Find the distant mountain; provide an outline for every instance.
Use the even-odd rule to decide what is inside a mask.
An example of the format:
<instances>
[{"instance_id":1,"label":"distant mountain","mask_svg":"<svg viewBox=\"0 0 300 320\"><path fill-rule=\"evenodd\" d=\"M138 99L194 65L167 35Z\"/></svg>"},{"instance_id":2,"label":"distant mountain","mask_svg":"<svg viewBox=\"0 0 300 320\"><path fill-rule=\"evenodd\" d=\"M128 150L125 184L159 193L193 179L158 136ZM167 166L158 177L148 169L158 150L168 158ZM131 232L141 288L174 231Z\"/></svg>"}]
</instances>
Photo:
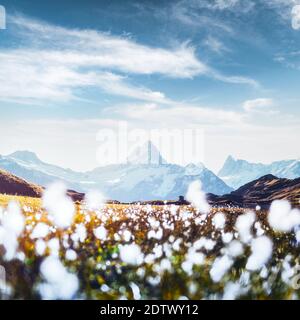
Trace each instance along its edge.
<instances>
[{"instance_id":1,"label":"distant mountain","mask_svg":"<svg viewBox=\"0 0 300 320\"><path fill-rule=\"evenodd\" d=\"M42 164L42 162L37 156L35 153L27 151L17 151L13 153L8 156L10 157L17 160L23 161L28 163L37 164Z\"/></svg>"},{"instance_id":2,"label":"distant mountain","mask_svg":"<svg viewBox=\"0 0 300 320\"><path fill-rule=\"evenodd\" d=\"M15 195L19 195L31 197L40 197L42 193L42 188L36 185L30 183L3 170L0 170L0 194Z\"/></svg>"},{"instance_id":3,"label":"distant mountain","mask_svg":"<svg viewBox=\"0 0 300 320\"><path fill-rule=\"evenodd\" d=\"M248 162L244 160L236 160L230 155L225 162L223 168L219 171L218 175L226 184L235 189L236 189L245 184L256 179L265 175L271 174L277 177L282 178L295 179L300 177L300 160L287 160L274 162L270 164L252 163Z\"/></svg>"},{"instance_id":4,"label":"distant mountain","mask_svg":"<svg viewBox=\"0 0 300 320\"><path fill-rule=\"evenodd\" d=\"M86 174L87 181L94 181L94 186L98 185L109 198L127 202L143 200L177 199L180 194L184 196L190 183L196 180L200 180L203 185L203 189L207 192L212 192L218 194L223 194L233 190L230 188L212 172L202 166L191 164L185 167L173 164L160 164L156 165L142 164L126 164L122 165L115 165L98 168Z\"/></svg>"},{"instance_id":5,"label":"distant mountain","mask_svg":"<svg viewBox=\"0 0 300 320\"><path fill-rule=\"evenodd\" d=\"M19 151L7 156L0 156L0 168L4 169L33 183L45 186L54 181L61 181L65 183L69 189L73 189L81 192L85 192L92 189L96 189L102 191L108 198L125 202L144 200L177 199L179 195L186 193L189 184L195 180L201 180L205 192L210 192L219 195L231 192L232 188L228 187L225 183L212 172L206 168L201 164L192 164L185 166L181 166L174 164L168 164L163 158L158 150L151 142L148 142L132 152L128 159L127 163L99 167L91 171L82 173L62 168L43 162L33 153L26 151Z\"/></svg>"},{"instance_id":6,"label":"distant mountain","mask_svg":"<svg viewBox=\"0 0 300 320\"><path fill-rule=\"evenodd\" d=\"M47 186L49 184L54 181L61 181L65 183L69 188L77 190L81 190L80 184L78 184L78 180L80 181L82 174L68 169L64 169L54 165L48 164L42 161L38 158L36 154L28 151L18 151L6 156L0 156L0 168L5 170L22 178L32 183L38 184L43 186Z\"/></svg>"},{"instance_id":7,"label":"distant mountain","mask_svg":"<svg viewBox=\"0 0 300 320\"><path fill-rule=\"evenodd\" d=\"M272 175L266 175L243 186L237 190L222 196L209 193L207 195L208 202L214 206L236 206L246 208L254 208L258 205L266 210L274 200L284 199L289 200L295 208L300 206L300 178L292 180L288 179L278 178ZM41 197L44 188L28 182L3 170L0 170L0 194L17 195L33 197ZM139 193L139 190L131 185L132 189L137 192L137 196L132 196L132 200L128 200L129 195L127 192L125 201L118 192L122 192L122 188L112 191L120 195L120 200L124 202L129 202L142 199L141 197L147 201L156 199L155 204L159 205L165 202L161 200L175 199L179 193L185 194L185 190L181 189L177 189L176 179L169 184L176 187L173 189L158 189L157 193L153 192L149 199L143 194ZM69 190L66 192L74 201L80 201L84 199L84 194ZM183 184L186 188L191 181L194 181L194 176L187 175ZM161 170L151 178L151 185L155 186L155 179L159 180L158 176L164 172ZM190 165L187 170L195 171L196 176L200 175L196 166ZM188 204L182 199L178 201L168 202L178 204ZM147 184L143 185L138 184L141 189L146 188L150 194ZM165 198L161 196L161 193L168 194ZM160 179L164 180L164 174ZM144 170L141 166L140 170ZM172 166L168 168L171 170Z\"/></svg>"},{"instance_id":8,"label":"distant mountain","mask_svg":"<svg viewBox=\"0 0 300 320\"><path fill-rule=\"evenodd\" d=\"M209 202L214 205L234 205L242 207L250 207L254 208L258 205L264 208L269 207L272 201L285 199L290 201L295 206L300 207L300 178L292 179L278 178L270 174L269 174L251 182L243 186L227 195L217 196L209 193L208 198Z\"/></svg>"}]
</instances>

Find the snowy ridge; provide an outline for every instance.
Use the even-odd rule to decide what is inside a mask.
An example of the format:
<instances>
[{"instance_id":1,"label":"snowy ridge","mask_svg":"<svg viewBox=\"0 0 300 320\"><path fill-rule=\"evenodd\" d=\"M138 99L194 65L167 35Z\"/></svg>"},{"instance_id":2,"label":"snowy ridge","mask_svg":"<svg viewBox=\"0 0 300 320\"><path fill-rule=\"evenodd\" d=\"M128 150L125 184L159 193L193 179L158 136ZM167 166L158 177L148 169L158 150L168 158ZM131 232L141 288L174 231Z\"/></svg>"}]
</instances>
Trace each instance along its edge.
<instances>
[{"instance_id":1,"label":"snowy ridge","mask_svg":"<svg viewBox=\"0 0 300 320\"><path fill-rule=\"evenodd\" d=\"M300 160L289 160L277 161L270 164L255 163L251 163L245 160L236 160L230 155L225 162L222 169L219 171L218 176L227 184L233 188L236 189L245 184L266 175L271 174L277 177L282 178L295 179L300 177Z\"/></svg>"},{"instance_id":2,"label":"snowy ridge","mask_svg":"<svg viewBox=\"0 0 300 320\"><path fill-rule=\"evenodd\" d=\"M146 143L139 151L135 150L132 155L128 159L128 163L111 165L100 167L84 173L73 171L69 169L65 169L43 162L33 153L25 151L17 152L7 156L0 156L0 168L4 169L31 182L45 186L54 181L61 181L65 183L69 189L85 192L92 189L96 189L102 191L107 198L126 202L144 200L168 200L177 199L179 195L185 195L190 183L196 180L201 180L204 192L220 195L228 193L232 191L224 182L202 164L191 164L184 166L166 163L157 148L153 145ZM157 163L152 163L154 159L158 160ZM152 153L150 158L149 149Z\"/></svg>"}]
</instances>

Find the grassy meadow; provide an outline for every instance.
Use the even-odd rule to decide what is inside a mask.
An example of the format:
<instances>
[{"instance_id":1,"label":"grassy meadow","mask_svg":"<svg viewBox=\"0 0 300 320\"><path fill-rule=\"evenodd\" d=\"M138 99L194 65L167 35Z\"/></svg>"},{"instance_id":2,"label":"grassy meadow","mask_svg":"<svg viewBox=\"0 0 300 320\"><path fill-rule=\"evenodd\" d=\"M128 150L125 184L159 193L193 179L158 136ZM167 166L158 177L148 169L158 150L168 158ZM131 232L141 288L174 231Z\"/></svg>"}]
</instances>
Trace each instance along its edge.
<instances>
[{"instance_id":1,"label":"grassy meadow","mask_svg":"<svg viewBox=\"0 0 300 320\"><path fill-rule=\"evenodd\" d=\"M268 225L267 212L258 210L252 213L255 219L249 220L248 241L240 231L245 228L245 223L237 227L237 218L246 214L246 210L235 208L214 208L205 216L190 206L166 205L162 206L109 204L94 210L88 210L83 203L77 203L73 222L68 228L58 228L45 210L40 199L8 196L0 196L0 202L2 223L11 210L7 206L12 201L19 204L24 221L24 228L18 235L15 247L10 248L11 242L5 245L5 229L0 230L0 265L4 266L6 271L6 284L2 284L2 297L9 299L299 299L299 291L297 285L297 266L299 262L299 248L294 231L288 232L276 232ZM262 258L253 245L253 239L269 238L272 243L271 251ZM8 247L14 253L9 257L5 256ZM251 268L250 258L254 261ZM55 274L48 273L57 269Z\"/></svg>"}]
</instances>

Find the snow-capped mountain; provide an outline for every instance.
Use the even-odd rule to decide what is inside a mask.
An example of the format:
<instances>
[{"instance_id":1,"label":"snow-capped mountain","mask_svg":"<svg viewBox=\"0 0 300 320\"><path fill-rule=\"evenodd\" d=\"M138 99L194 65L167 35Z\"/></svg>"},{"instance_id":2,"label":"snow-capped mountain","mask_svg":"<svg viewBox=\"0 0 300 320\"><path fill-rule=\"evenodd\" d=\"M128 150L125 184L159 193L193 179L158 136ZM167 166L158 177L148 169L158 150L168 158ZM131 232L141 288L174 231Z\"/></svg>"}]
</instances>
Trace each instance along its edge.
<instances>
[{"instance_id":1,"label":"snow-capped mountain","mask_svg":"<svg viewBox=\"0 0 300 320\"><path fill-rule=\"evenodd\" d=\"M64 169L58 166L48 164L40 160L35 153L27 151L18 151L6 156L0 156L0 168L1 168L22 178L30 182L44 186L45 186L52 182L57 180L62 181L67 184L69 188L75 188L79 187L78 182L83 174L68 169Z\"/></svg>"},{"instance_id":2,"label":"snow-capped mountain","mask_svg":"<svg viewBox=\"0 0 300 320\"><path fill-rule=\"evenodd\" d=\"M236 160L230 155L225 162L222 168L219 172L218 175L225 183L235 189L236 189L247 183L266 175L271 174L277 177L282 178L295 179L300 177L300 160L289 160L277 161L270 164L252 163L248 162L245 160Z\"/></svg>"},{"instance_id":3,"label":"snow-capped mountain","mask_svg":"<svg viewBox=\"0 0 300 320\"><path fill-rule=\"evenodd\" d=\"M127 163L99 167L91 171L81 173L68 169L64 169L54 165L48 164L42 161L33 153L26 151L19 151L7 156L0 156L0 168L8 171L31 182L44 186L48 185L50 182L59 180L64 182L69 189L74 189L81 192L85 192L91 189L96 189L102 191L108 198L125 202L143 200L164 200L177 199L179 195L185 195L189 184L193 181L197 180L201 181L205 192L221 195L233 191L224 182L202 164L191 164L184 166L166 163L158 150L153 144L148 142L138 150L134 150L132 154L128 157Z\"/></svg>"},{"instance_id":4,"label":"snow-capped mountain","mask_svg":"<svg viewBox=\"0 0 300 320\"><path fill-rule=\"evenodd\" d=\"M89 181L94 181L94 185L100 187L101 180L101 188L110 198L122 201L154 200L177 199L179 195L185 195L189 184L196 180L201 180L204 191L219 194L224 194L233 190L227 186L227 185L212 172L205 168L191 164L185 167L174 164L126 164L122 165L114 165L106 167L98 168L87 174Z\"/></svg>"}]
</instances>

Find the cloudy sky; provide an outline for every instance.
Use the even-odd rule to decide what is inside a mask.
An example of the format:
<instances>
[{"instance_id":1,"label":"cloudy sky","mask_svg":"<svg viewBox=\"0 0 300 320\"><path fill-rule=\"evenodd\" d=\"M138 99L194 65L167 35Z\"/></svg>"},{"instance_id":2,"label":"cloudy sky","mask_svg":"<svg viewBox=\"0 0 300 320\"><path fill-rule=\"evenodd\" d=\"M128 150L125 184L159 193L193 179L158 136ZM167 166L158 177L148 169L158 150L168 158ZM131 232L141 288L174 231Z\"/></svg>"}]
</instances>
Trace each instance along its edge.
<instances>
[{"instance_id":1,"label":"cloudy sky","mask_svg":"<svg viewBox=\"0 0 300 320\"><path fill-rule=\"evenodd\" d=\"M300 113L300 0L210 0L138 1L54 0L50 1L30 0L2 0L0 4L6 8L6 30L0 30L0 154L7 154L16 150L30 150L35 152L45 161L79 170L85 170L97 166L97 132L104 128L116 128L120 121L127 121L130 128L157 129L173 129L200 128L205 133L204 164L216 172L228 155L257 162L266 162L299 157Z\"/></svg>"}]
</instances>

